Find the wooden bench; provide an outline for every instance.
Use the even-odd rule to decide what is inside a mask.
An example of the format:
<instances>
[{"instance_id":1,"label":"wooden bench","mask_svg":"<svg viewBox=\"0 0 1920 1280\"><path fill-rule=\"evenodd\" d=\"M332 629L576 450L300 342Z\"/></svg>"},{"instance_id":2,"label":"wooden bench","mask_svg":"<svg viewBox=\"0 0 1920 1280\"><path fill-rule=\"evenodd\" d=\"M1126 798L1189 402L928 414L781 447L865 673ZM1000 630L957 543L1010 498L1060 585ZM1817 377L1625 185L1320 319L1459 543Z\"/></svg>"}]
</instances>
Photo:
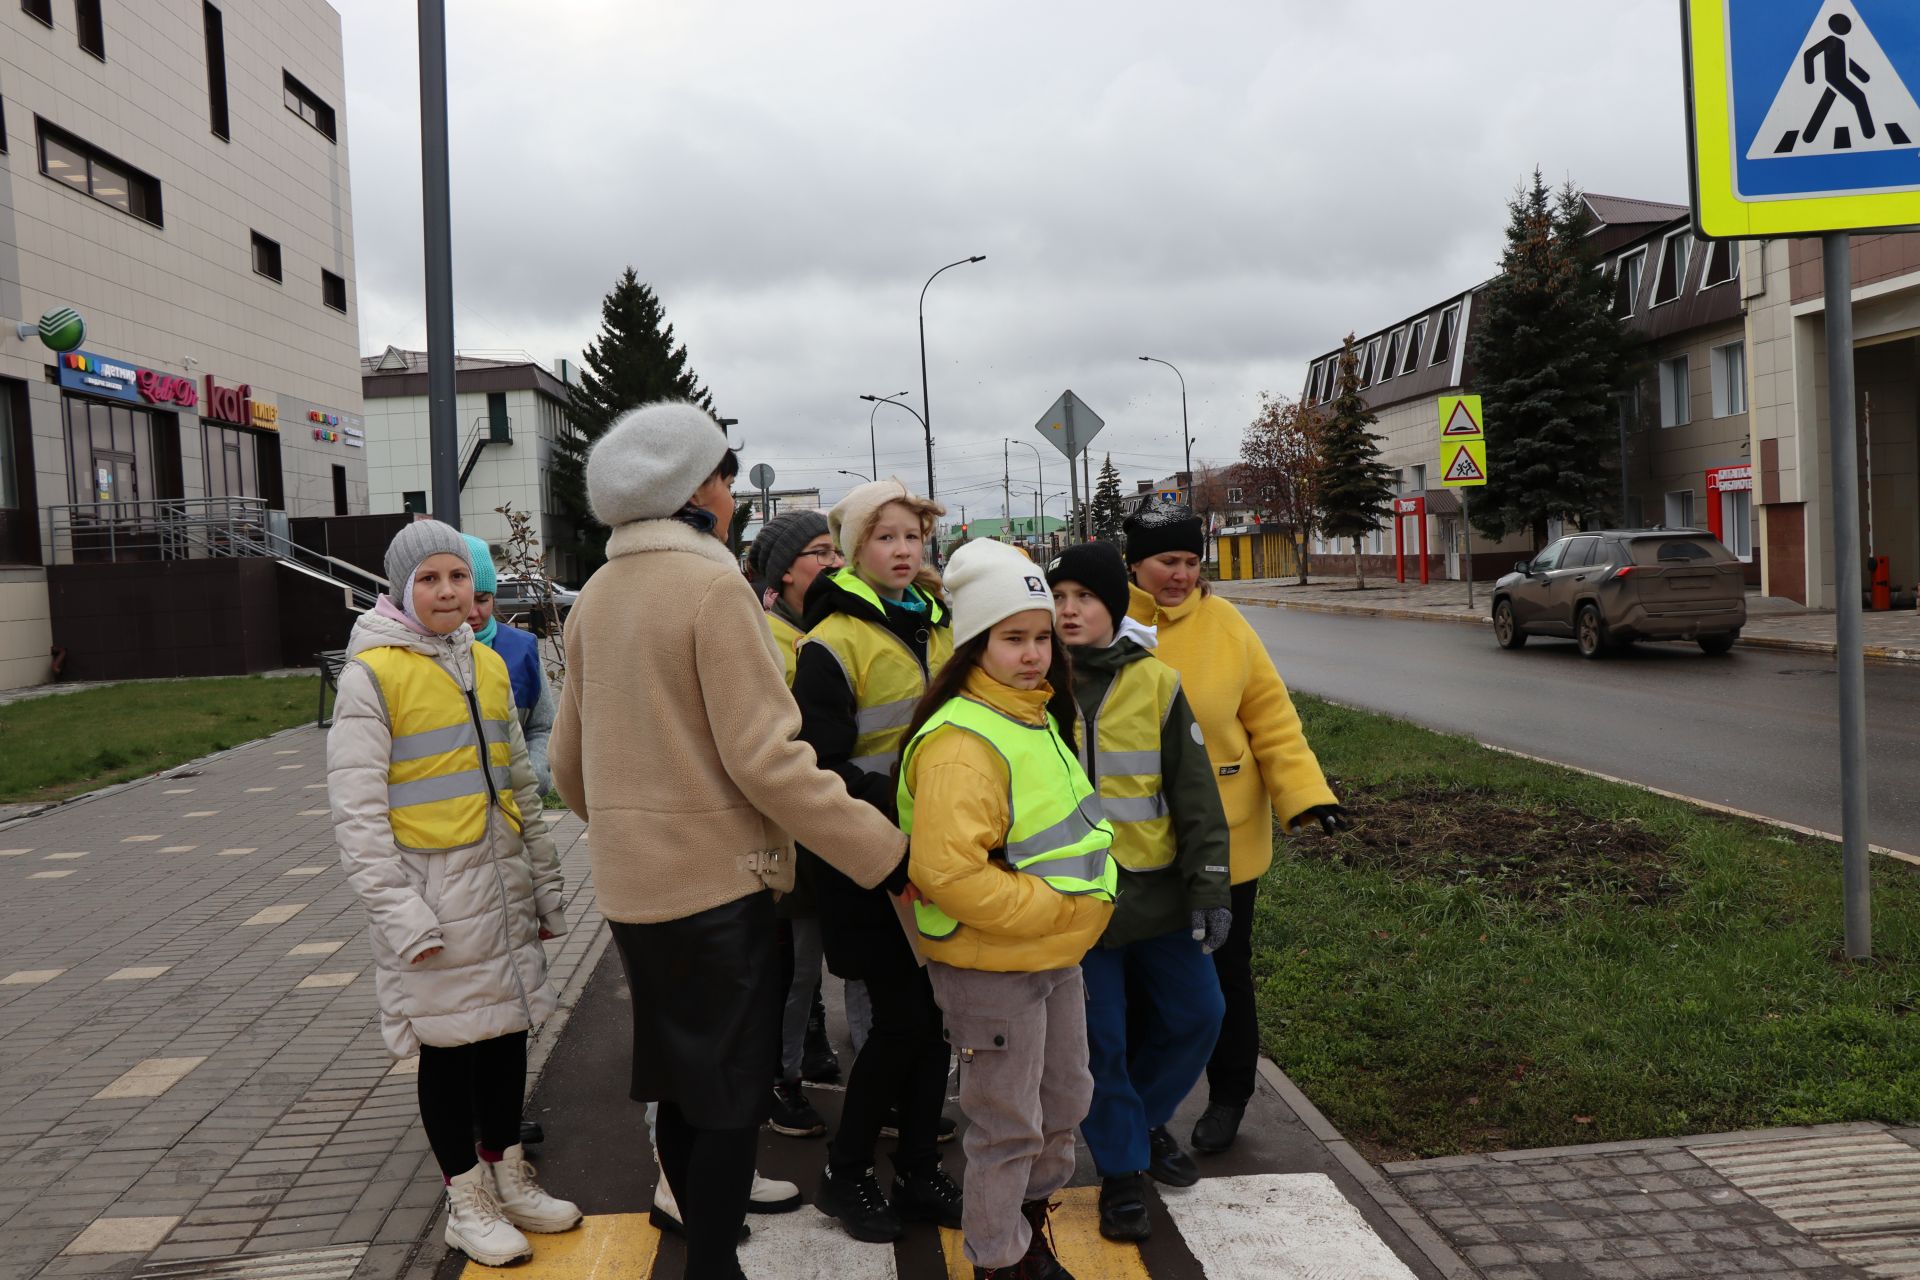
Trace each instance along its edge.
<instances>
[{"instance_id":1,"label":"wooden bench","mask_svg":"<svg viewBox=\"0 0 1920 1280\"><path fill-rule=\"evenodd\" d=\"M316 716L316 727L323 728L329 727L332 721L326 712L326 695L329 688L338 694L337 679L348 660L347 650L318 651L316 658L320 673L319 701Z\"/></svg>"}]
</instances>

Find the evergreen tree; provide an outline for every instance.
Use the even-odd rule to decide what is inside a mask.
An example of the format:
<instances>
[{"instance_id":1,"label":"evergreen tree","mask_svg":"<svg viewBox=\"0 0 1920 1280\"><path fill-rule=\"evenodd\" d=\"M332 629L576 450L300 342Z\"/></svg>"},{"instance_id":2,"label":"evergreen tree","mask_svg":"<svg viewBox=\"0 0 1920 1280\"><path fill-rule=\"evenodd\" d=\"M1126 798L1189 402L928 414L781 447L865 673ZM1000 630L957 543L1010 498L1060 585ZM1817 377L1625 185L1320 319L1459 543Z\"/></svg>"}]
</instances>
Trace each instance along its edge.
<instances>
[{"instance_id":1,"label":"evergreen tree","mask_svg":"<svg viewBox=\"0 0 1920 1280\"><path fill-rule=\"evenodd\" d=\"M1095 539L1112 542L1119 542L1124 518L1120 477L1108 454L1097 480L1090 511Z\"/></svg>"},{"instance_id":2,"label":"evergreen tree","mask_svg":"<svg viewBox=\"0 0 1920 1280\"><path fill-rule=\"evenodd\" d=\"M1393 496L1392 469L1379 461L1379 444L1384 438L1367 430L1378 421L1360 392L1357 355L1353 335L1348 335L1339 359L1336 398L1321 420L1320 467L1316 483L1321 531L1329 537L1351 539L1354 549L1357 587L1365 589L1364 572L1361 556L1361 538L1388 520L1387 508Z\"/></svg>"},{"instance_id":3,"label":"evergreen tree","mask_svg":"<svg viewBox=\"0 0 1920 1280\"><path fill-rule=\"evenodd\" d=\"M1587 524L1616 514L1619 394L1636 373L1638 339L1613 313L1613 284L1600 270L1588 236L1592 223L1581 193L1569 183L1550 195L1537 168L1530 186L1513 198L1501 273L1475 302L1477 325L1470 353L1485 411L1490 483L1472 497L1473 523L1495 539L1523 530L1531 533L1536 546L1544 545L1549 519L1569 516Z\"/></svg>"},{"instance_id":4,"label":"evergreen tree","mask_svg":"<svg viewBox=\"0 0 1920 1280\"><path fill-rule=\"evenodd\" d=\"M572 541L584 574L603 563L608 531L593 518L587 500L584 475L586 458L592 446L620 415L640 405L666 399L691 401L712 414L712 395L688 366L688 349L675 343L673 329L656 294L629 266L603 301L601 333L586 348L578 382L571 388L569 414L574 430L559 441L553 466L555 501L571 526Z\"/></svg>"}]
</instances>

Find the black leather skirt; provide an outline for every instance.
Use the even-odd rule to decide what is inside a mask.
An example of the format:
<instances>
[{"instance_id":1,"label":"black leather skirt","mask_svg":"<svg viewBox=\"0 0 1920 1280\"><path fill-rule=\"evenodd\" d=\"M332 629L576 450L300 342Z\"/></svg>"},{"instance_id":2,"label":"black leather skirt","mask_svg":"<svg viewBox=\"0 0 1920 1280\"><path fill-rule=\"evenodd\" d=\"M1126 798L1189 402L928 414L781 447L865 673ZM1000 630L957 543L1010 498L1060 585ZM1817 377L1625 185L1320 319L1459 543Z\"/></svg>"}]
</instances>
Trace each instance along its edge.
<instances>
[{"instance_id":1,"label":"black leather skirt","mask_svg":"<svg viewBox=\"0 0 1920 1280\"><path fill-rule=\"evenodd\" d=\"M631 1097L637 1101L672 1101L694 1127L720 1129L755 1127L766 1121L779 1060L780 1013L785 994L775 949L776 918L772 894L760 892L686 918L650 924L610 922L630 987L633 1022Z\"/></svg>"}]
</instances>

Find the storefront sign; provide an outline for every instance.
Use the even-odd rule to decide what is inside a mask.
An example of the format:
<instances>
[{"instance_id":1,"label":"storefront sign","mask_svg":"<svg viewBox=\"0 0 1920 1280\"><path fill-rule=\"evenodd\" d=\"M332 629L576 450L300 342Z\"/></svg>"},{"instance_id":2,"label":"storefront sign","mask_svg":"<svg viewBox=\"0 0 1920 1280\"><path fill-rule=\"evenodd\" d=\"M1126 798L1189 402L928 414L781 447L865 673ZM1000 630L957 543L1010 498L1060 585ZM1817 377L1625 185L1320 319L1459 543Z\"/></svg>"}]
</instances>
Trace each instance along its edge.
<instances>
[{"instance_id":1,"label":"storefront sign","mask_svg":"<svg viewBox=\"0 0 1920 1280\"><path fill-rule=\"evenodd\" d=\"M198 405L198 390L191 379L145 369L138 372L137 385L142 398L150 403L174 406L191 409Z\"/></svg>"},{"instance_id":2,"label":"storefront sign","mask_svg":"<svg viewBox=\"0 0 1920 1280\"><path fill-rule=\"evenodd\" d=\"M329 443L340 443L352 448L364 448L364 433L359 427L346 424L359 421L359 419L322 409L311 409L306 416L311 427L313 440Z\"/></svg>"},{"instance_id":3,"label":"storefront sign","mask_svg":"<svg viewBox=\"0 0 1920 1280\"><path fill-rule=\"evenodd\" d=\"M256 401L251 401L251 424L255 429L277 431L279 410L277 405Z\"/></svg>"},{"instance_id":4,"label":"storefront sign","mask_svg":"<svg viewBox=\"0 0 1920 1280\"><path fill-rule=\"evenodd\" d=\"M1706 489L1710 493L1722 492L1749 491L1753 490L1752 469L1750 464L1706 469Z\"/></svg>"},{"instance_id":5,"label":"storefront sign","mask_svg":"<svg viewBox=\"0 0 1920 1280\"><path fill-rule=\"evenodd\" d=\"M138 403L142 400L136 385L142 369L88 352L75 351L60 356L57 368L59 386L103 397Z\"/></svg>"},{"instance_id":6,"label":"storefront sign","mask_svg":"<svg viewBox=\"0 0 1920 1280\"><path fill-rule=\"evenodd\" d=\"M254 426L254 411L250 385L244 384L231 388L218 386L212 374L207 374L204 381L204 407L201 415L203 419L237 426Z\"/></svg>"}]
</instances>

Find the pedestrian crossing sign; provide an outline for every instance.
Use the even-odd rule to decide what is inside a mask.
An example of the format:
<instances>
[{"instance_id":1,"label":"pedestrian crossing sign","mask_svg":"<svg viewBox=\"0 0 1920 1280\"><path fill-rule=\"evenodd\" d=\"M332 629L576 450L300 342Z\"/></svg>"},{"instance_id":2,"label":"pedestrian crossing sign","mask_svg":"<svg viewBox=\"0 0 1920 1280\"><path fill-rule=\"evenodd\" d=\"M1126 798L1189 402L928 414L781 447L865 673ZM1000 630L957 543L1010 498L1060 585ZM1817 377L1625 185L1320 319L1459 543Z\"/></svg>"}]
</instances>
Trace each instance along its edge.
<instances>
[{"instance_id":1,"label":"pedestrian crossing sign","mask_svg":"<svg viewBox=\"0 0 1920 1280\"><path fill-rule=\"evenodd\" d=\"M1476 395L1439 397L1438 405L1442 440L1477 439L1484 436L1481 398Z\"/></svg>"},{"instance_id":2,"label":"pedestrian crossing sign","mask_svg":"<svg viewBox=\"0 0 1920 1280\"><path fill-rule=\"evenodd\" d=\"M1690 173L1696 231L1708 238L1766 238L1900 227L1920 223L1920 8L1910 0L1682 0L1689 121Z\"/></svg>"},{"instance_id":3,"label":"pedestrian crossing sign","mask_svg":"<svg viewBox=\"0 0 1920 1280\"><path fill-rule=\"evenodd\" d=\"M1441 444L1441 484L1447 487L1476 487L1486 485L1488 472L1485 439L1474 438L1461 440L1443 440Z\"/></svg>"}]
</instances>

